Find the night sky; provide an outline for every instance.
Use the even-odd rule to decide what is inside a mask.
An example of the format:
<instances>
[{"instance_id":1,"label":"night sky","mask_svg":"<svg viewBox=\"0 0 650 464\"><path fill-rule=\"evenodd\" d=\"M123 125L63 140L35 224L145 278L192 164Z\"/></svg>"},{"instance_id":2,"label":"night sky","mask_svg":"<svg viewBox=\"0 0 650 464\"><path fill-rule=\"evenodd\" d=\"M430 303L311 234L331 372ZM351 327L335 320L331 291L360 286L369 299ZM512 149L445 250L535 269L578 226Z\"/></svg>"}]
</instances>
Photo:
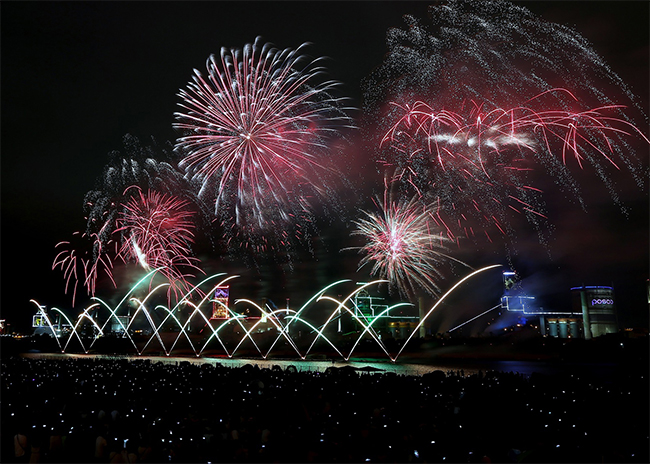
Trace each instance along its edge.
<instances>
[{"instance_id":1,"label":"night sky","mask_svg":"<svg viewBox=\"0 0 650 464\"><path fill-rule=\"evenodd\" d=\"M122 149L122 136L132 134L146 145L150 137L173 142L179 134L171 128L178 102L177 91L186 86L195 67L204 73L206 57L224 47L240 47L259 36L281 48L295 48L304 42L313 43L307 50L312 57L326 56L327 76L340 82L339 93L349 97L351 106L362 108L361 81L381 62L386 50L385 37L388 27L403 27L403 14L426 18L427 2L3 2L1 6L2 32L2 315L15 327L28 326L34 311L30 298L49 306L68 307L71 297L64 295L63 272L51 270L55 245L83 227L83 198L99 177L111 151ZM548 249L541 246L534 231L522 230L513 262L531 290L551 306L564 309L570 305L570 287L578 285L614 285L622 325L648 326L647 284L648 272L648 195L634 186L624 171L612 178L630 214L625 218L600 181L588 172L577 173L587 204L586 212L551 190L547 198L554 229ZM545 19L575 27L641 99L645 113L649 113L649 2L518 2ZM339 252L340 246L349 246L344 225L327 229L329 244L316 258L297 263L294 274L275 273L272 265L247 270L237 263L221 263L219 252L203 252L208 270L240 273L250 293L234 297L293 299L299 302L338 277L367 280L367 273L353 274L358 256ZM508 263L498 243L493 249L469 247L457 251L457 256L476 267L486 264ZM492 291L474 293L491 296L500 283L498 273L481 282ZM640 144L637 155L647 163L648 147ZM372 190L377 181L369 174L364 191ZM496 304L488 299L476 312ZM647 121L638 125L647 134ZM83 302L84 291L77 292Z\"/></svg>"}]
</instances>

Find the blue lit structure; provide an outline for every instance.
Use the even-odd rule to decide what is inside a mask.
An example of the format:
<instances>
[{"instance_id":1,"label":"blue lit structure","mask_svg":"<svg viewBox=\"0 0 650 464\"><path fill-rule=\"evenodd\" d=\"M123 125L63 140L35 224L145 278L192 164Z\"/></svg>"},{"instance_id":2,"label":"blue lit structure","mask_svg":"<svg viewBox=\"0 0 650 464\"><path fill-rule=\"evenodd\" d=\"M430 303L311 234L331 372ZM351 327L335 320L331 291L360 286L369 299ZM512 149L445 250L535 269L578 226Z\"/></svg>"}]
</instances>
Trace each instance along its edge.
<instances>
[{"instance_id":1,"label":"blue lit structure","mask_svg":"<svg viewBox=\"0 0 650 464\"><path fill-rule=\"evenodd\" d=\"M501 306L503 310L514 312L521 312L522 314L529 314L534 312L535 304L535 297L526 295L522 287L521 283L517 278L515 272L509 271L503 271L504 293L501 299Z\"/></svg>"},{"instance_id":2,"label":"blue lit structure","mask_svg":"<svg viewBox=\"0 0 650 464\"><path fill-rule=\"evenodd\" d=\"M503 271L504 292L501 301L501 308L509 312L519 313L524 320L531 317L538 318L541 335L557 338L582 338L589 339L618 331L618 324L615 307L614 291L612 287L604 286L584 286L571 288L572 296L572 303L570 311L545 310L536 306L534 297L526 294L514 271Z\"/></svg>"}]
</instances>

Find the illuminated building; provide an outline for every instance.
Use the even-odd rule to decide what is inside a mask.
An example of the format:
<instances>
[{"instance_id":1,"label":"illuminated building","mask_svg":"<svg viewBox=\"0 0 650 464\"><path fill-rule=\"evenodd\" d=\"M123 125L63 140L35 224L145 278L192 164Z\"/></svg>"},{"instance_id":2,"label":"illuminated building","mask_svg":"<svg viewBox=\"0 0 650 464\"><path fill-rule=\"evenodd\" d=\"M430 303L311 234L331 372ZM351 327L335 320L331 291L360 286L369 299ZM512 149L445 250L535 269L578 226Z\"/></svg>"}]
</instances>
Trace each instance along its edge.
<instances>
[{"instance_id":1,"label":"illuminated building","mask_svg":"<svg viewBox=\"0 0 650 464\"><path fill-rule=\"evenodd\" d=\"M220 286L215 289L214 299L212 300L213 304L213 310L212 314L211 319L226 319L230 317L228 309L229 307L229 286Z\"/></svg>"},{"instance_id":2,"label":"illuminated building","mask_svg":"<svg viewBox=\"0 0 650 464\"><path fill-rule=\"evenodd\" d=\"M359 318L365 325L371 325L377 332L384 331L389 334L392 338L399 339L407 339L413 331L417 327L420 317L414 316L391 314L388 310L389 306L384 303L385 299L381 297L371 295L365 288L356 294L353 301L355 316Z\"/></svg>"},{"instance_id":3,"label":"illuminated building","mask_svg":"<svg viewBox=\"0 0 650 464\"><path fill-rule=\"evenodd\" d=\"M615 306L615 300L613 288L605 286L583 286L572 288L572 306L575 311L581 310L585 331L585 338L597 337L605 334L618 332L618 324Z\"/></svg>"},{"instance_id":4,"label":"illuminated building","mask_svg":"<svg viewBox=\"0 0 650 464\"><path fill-rule=\"evenodd\" d=\"M504 291L502 298L501 308L507 311L520 313L525 324L527 318L536 317L539 321L539 328L541 335L556 338L582 338L589 339L610 333L618 333L618 325L615 307L615 300L613 288L604 286L584 286L571 288L572 296L572 303L570 311L545 310L536 306L534 297L526 295L514 272L503 271Z\"/></svg>"}]
</instances>

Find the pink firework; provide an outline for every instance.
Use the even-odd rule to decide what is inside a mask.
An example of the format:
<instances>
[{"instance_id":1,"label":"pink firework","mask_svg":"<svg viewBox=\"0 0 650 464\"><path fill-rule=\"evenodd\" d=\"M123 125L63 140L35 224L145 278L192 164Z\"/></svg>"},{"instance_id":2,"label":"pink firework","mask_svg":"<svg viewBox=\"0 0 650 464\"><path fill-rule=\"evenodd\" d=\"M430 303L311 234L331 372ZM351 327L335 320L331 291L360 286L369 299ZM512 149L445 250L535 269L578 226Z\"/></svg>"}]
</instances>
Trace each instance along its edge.
<instances>
[{"instance_id":1,"label":"pink firework","mask_svg":"<svg viewBox=\"0 0 650 464\"><path fill-rule=\"evenodd\" d=\"M327 173L334 172L327 159L327 141L341 121L350 121L340 107L340 102L328 93L334 86L334 82L314 83L323 70L300 54L304 45L295 50L277 50L266 44L262 45L259 38L251 45L247 45L241 50L222 48L220 57L212 55L207 62L208 77L204 78L199 71L195 70L194 82L190 82L186 90L180 90L182 112L177 112L174 127L183 131L185 135L179 138L176 145L185 154L180 164L202 186L200 196L214 199L216 212L228 230L237 227L249 236L262 231L277 230L279 236L287 236L286 226L311 212L310 197L327 199L325 180Z\"/></svg>"},{"instance_id":2,"label":"pink firework","mask_svg":"<svg viewBox=\"0 0 650 464\"><path fill-rule=\"evenodd\" d=\"M648 142L647 138L628 121L614 116L621 107L615 104L581 111L536 109L547 94L562 93L577 101L571 93L564 89L554 89L528 100L525 106L489 109L472 101L467 111L455 112L443 109L438 110L420 100L408 106L394 104L400 116L383 137L381 145L390 148L395 155L386 165L397 165L397 178L410 184L420 193L434 191L440 202L447 202L446 209L454 218L451 222L438 215L438 221L446 230L449 237L454 237L460 229L467 237L476 233L468 224L468 216L477 216L484 225L495 225L502 234L507 234L507 210L545 219L538 197L541 190L529 185L527 173L539 162L557 172L566 172L569 157L582 167L586 159L597 165L596 155L618 170L616 159L621 149L614 143L621 138L636 135Z\"/></svg>"},{"instance_id":3,"label":"pink firework","mask_svg":"<svg viewBox=\"0 0 650 464\"><path fill-rule=\"evenodd\" d=\"M80 281L90 296L95 296L97 278L101 275L107 276L115 287L116 285L112 275L113 263L110 253L106 250L96 234L89 235L76 232L73 235L75 242L63 241L58 243L55 248L61 250L57 253L52 266L53 271L58 267L63 271L66 284L65 289L66 294L71 290L72 298L72 305L75 305L77 287ZM110 247L110 240L105 246Z\"/></svg>"},{"instance_id":4,"label":"pink firework","mask_svg":"<svg viewBox=\"0 0 650 464\"><path fill-rule=\"evenodd\" d=\"M554 154L558 151L550 146L560 143L562 162L566 164L567 155L575 158L581 168L584 152L595 151L617 168L614 158L615 154L612 138L622 136L639 135L647 142L649 141L633 124L610 114L623 107L619 105L610 105L583 111L551 110L536 110L532 107L498 108L487 111L473 101L468 114L460 114L445 110L438 111L420 100L409 106L399 106L403 115L386 133L381 143L400 144L399 138L403 136L416 143L420 140L426 141L419 149L425 149L443 169L447 168L443 159L459 157L466 163L485 171L484 160L491 155L514 147L535 153L544 150ZM564 89L554 89L545 93L564 92L577 101L571 93ZM540 99L543 94L531 99L527 104ZM463 156L464 148L468 156Z\"/></svg>"},{"instance_id":5,"label":"pink firework","mask_svg":"<svg viewBox=\"0 0 650 464\"><path fill-rule=\"evenodd\" d=\"M188 202L168 195L149 190L146 194L136 187L137 191L123 206L115 233L122 233L122 244L119 254L125 262L134 261L146 269L157 269L170 283L168 295L173 291L176 295L179 290L188 288L187 278L194 276L185 271L202 271L195 265L200 261L191 255L190 246L194 239L193 212L188 209Z\"/></svg>"},{"instance_id":6,"label":"pink firework","mask_svg":"<svg viewBox=\"0 0 650 464\"><path fill-rule=\"evenodd\" d=\"M386 35L388 50L383 61L366 80L364 94L369 120L381 127L376 146L383 145L382 161L398 171L398 177L424 194L439 197L443 226L453 238L465 235L476 242L479 235L501 233L513 246L522 217L537 231L541 243L545 244L552 228L546 218L547 197L540 192L542 186L560 187L564 195L586 208L579 181L595 182L575 168L582 166L602 182L614 201L626 212L614 185L614 176L619 177L619 169L641 189L647 188L647 165L635 153L647 140L631 124L635 120L642 120L645 107L590 43L573 28L547 21L519 5L499 0L452 0L429 6L427 18L405 17L404 28L391 28Z\"/></svg>"},{"instance_id":7,"label":"pink firework","mask_svg":"<svg viewBox=\"0 0 650 464\"><path fill-rule=\"evenodd\" d=\"M442 277L440 267L444 263L455 259L444 253L447 249L445 245L449 240L435 225L435 207L423 203L417 196L407 201L394 201L386 191L382 203L378 198L375 202L378 209L377 213L365 212L366 217L355 222L357 229L351 234L363 236L367 243L358 251L365 255L360 262L359 269L367 264L372 264L371 273L389 281L391 286L397 288L402 295L413 296L419 287L433 296L440 291L435 279Z\"/></svg>"}]
</instances>

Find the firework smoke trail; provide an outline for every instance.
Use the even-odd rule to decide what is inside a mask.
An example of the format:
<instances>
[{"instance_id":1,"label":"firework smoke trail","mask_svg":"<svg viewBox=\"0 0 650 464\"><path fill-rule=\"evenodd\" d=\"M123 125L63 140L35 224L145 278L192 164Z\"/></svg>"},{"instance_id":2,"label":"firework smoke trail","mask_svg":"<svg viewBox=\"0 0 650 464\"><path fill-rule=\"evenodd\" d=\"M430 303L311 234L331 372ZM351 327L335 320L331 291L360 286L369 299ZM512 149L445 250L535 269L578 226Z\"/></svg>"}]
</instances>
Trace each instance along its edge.
<instances>
[{"instance_id":1,"label":"firework smoke trail","mask_svg":"<svg viewBox=\"0 0 650 464\"><path fill-rule=\"evenodd\" d=\"M324 70L301 54L304 45L295 50L277 50L257 38L254 44L248 44L242 50L222 48L220 56L211 55L206 63L208 74L205 79L197 69L187 88L180 90L182 112L177 112L174 127L185 134L177 140L176 148L184 155L180 163L191 179L202 183L199 197L214 200L215 213L226 230L233 235L241 234L246 241L263 236L262 248L272 247L268 237L276 233L276 242L284 246L294 236L302 234L300 226L312 221L310 198L329 201L333 193L327 184L328 176L336 173L328 158L328 140L338 134L338 130L350 122L340 101L329 94L336 84L332 81L315 83Z\"/></svg>"},{"instance_id":2,"label":"firework smoke trail","mask_svg":"<svg viewBox=\"0 0 650 464\"><path fill-rule=\"evenodd\" d=\"M367 264L372 264L371 275L385 279L403 295L413 297L419 287L431 295L436 295L440 290L435 279L443 277L439 267L450 260L460 262L444 253L447 249L445 244L450 241L441 231L437 232L432 230L435 225L435 207L425 204L419 197L414 197L409 200L393 200L386 187L383 203L378 197L375 202L379 212L375 213L365 211L366 218L355 221L357 228L351 235L362 235L367 243L359 249L359 254L365 254L359 264L359 269Z\"/></svg>"},{"instance_id":3,"label":"firework smoke trail","mask_svg":"<svg viewBox=\"0 0 650 464\"><path fill-rule=\"evenodd\" d=\"M194 240L194 213L188 209L189 203L173 196L150 190L145 193L138 187L130 187L124 195L128 196L128 190L135 191L124 205L115 232L122 235L122 244L119 254L126 262L135 261L147 270L160 268L160 272L170 283L168 298L172 291L177 296L179 291L189 288L187 277L195 277L186 271L202 271L196 264L200 261L191 255L191 245Z\"/></svg>"},{"instance_id":4,"label":"firework smoke trail","mask_svg":"<svg viewBox=\"0 0 650 464\"><path fill-rule=\"evenodd\" d=\"M429 8L430 24L406 15L407 30L391 29L387 36L389 51L384 62L365 82L366 112L370 121L384 121L376 144L383 149L379 161L391 169L398 169L397 179L409 188L425 195L435 190L448 236L475 235L472 223L487 230L496 228L504 235L512 236L511 219L521 212L537 230L543 243L547 225L542 191L532 183L533 170L541 166L568 195L585 207L578 184L570 169L590 165L625 213L611 178L612 170L626 170L640 189L646 188L647 168L636 158L633 144L647 144L647 138L634 127L630 113L644 113L635 96L581 35L569 28L541 20L526 9L506 2L451 1Z\"/></svg>"}]
</instances>

